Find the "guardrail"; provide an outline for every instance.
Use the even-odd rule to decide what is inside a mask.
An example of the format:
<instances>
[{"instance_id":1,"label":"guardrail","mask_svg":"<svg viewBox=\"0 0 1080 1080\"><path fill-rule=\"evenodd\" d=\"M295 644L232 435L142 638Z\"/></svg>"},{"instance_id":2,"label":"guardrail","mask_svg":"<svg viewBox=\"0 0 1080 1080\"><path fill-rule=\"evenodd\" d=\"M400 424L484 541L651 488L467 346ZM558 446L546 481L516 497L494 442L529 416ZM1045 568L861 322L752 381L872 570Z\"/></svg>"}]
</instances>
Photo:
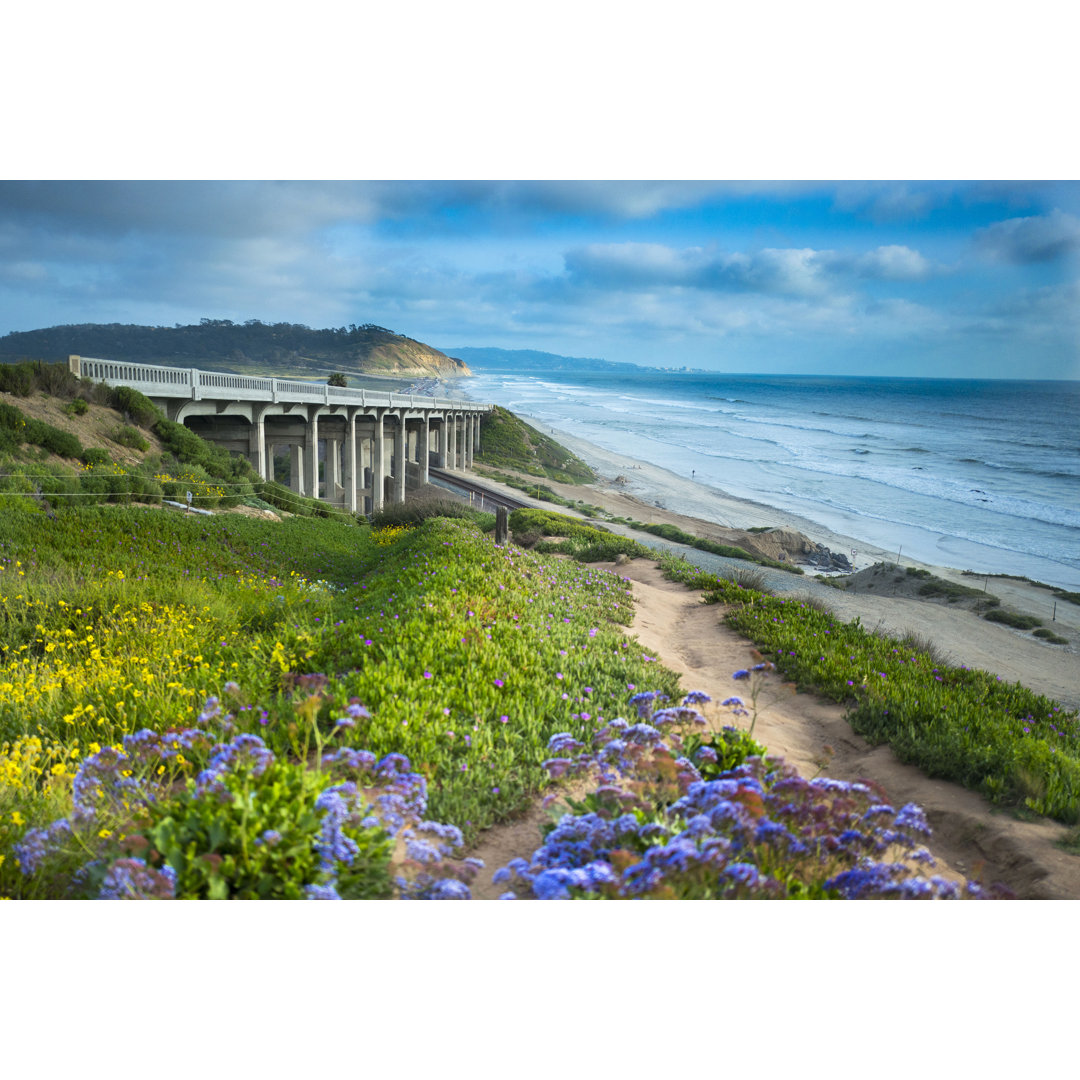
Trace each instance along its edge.
<instances>
[{"instance_id":1,"label":"guardrail","mask_svg":"<svg viewBox=\"0 0 1080 1080\"><path fill-rule=\"evenodd\" d=\"M278 402L321 402L325 404L348 404L364 406L415 407L461 412L489 412L493 405L464 400L412 394L405 395L362 388L334 387L291 380L202 371L194 368L181 368L113 361L72 355L69 359L69 369L77 376L116 385L127 385L152 397L181 397L197 400L205 399L256 400Z\"/></svg>"}]
</instances>

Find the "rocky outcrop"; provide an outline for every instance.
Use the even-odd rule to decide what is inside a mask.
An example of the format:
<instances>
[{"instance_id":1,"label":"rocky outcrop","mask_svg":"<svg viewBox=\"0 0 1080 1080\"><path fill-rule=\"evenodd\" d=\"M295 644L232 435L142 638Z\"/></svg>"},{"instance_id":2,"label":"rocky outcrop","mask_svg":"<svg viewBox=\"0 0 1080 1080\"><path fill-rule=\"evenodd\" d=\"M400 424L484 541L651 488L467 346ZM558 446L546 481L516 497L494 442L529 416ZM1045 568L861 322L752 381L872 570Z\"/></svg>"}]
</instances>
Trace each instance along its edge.
<instances>
[{"instance_id":1,"label":"rocky outcrop","mask_svg":"<svg viewBox=\"0 0 1080 1080\"><path fill-rule=\"evenodd\" d=\"M778 561L814 567L820 570L850 572L852 568L848 556L833 552L823 545L816 543L799 531L786 528L776 528L763 532L733 531L731 542L752 553Z\"/></svg>"}]
</instances>

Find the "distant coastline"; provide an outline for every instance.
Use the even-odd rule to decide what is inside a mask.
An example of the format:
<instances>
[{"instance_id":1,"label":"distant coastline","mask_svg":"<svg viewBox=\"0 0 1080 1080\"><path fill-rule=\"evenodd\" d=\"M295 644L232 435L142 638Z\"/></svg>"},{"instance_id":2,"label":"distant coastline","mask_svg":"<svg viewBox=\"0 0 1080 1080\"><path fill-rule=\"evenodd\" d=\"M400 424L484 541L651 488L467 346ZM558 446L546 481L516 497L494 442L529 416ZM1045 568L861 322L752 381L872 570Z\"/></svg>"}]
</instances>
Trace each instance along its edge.
<instances>
[{"instance_id":1,"label":"distant coastline","mask_svg":"<svg viewBox=\"0 0 1080 1080\"><path fill-rule=\"evenodd\" d=\"M987 391L985 382L934 387L921 416L910 417L911 401L926 381L873 380L882 400L864 401L859 380L845 379L843 396L829 377L780 379L716 376L716 387L701 377L682 378L649 371L638 380L587 373L576 376L493 375L482 372L453 388L465 397L496 401L550 433L607 477L625 474L627 492L647 503L733 527L788 524L835 550L858 552L857 567L872 553L902 556L926 566L1026 576L1069 590L1080 590L1080 450L1070 443L1069 396L1055 384L1034 391L1029 383ZM1065 401L1055 425L1046 414L1048 401ZM1044 416L1025 420L1024 401ZM1006 399L1016 418L1003 416ZM1080 404L1080 384L1070 384Z\"/></svg>"}]
</instances>

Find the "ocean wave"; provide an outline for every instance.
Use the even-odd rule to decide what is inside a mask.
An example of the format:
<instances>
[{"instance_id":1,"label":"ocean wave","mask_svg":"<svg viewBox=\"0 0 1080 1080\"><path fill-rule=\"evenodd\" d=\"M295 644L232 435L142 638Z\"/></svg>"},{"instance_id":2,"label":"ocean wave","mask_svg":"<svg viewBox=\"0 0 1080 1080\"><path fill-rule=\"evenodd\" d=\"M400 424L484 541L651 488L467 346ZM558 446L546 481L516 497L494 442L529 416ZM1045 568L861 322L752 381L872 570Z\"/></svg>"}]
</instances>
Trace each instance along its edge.
<instances>
[{"instance_id":1,"label":"ocean wave","mask_svg":"<svg viewBox=\"0 0 1080 1080\"><path fill-rule=\"evenodd\" d=\"M928 499L966 506L970 509L1031 522L1036 522L1080 530L1080 511L1011 494L973 489L961 482L945 480L924 471L915 476L912 470L893 470L869 467L854 475L839 462L793 460L787 467L798 471L865 482ZM821 497L820 491L814 497Z\"/></svg>"}]
</instances>

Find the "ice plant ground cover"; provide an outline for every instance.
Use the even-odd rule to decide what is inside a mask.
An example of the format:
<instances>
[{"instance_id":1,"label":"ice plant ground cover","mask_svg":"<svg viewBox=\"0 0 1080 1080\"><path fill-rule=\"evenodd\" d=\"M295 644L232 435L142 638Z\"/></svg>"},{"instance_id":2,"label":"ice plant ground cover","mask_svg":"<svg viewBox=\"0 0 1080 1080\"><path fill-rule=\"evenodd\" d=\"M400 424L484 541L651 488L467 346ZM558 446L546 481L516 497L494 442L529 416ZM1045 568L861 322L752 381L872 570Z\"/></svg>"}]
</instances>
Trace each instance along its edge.
<instances>
[{"instance_id":1,"label":"ice plant ground cover","mask_svg":"<svg viewBox=\"0 0 1080 1080\"><path fill-rule=\"evenodd\" d=\"M627 586L612 574L495 545L469 522L441 519L384 534L354 523L294 518L273 526L230 515L198 520L133 508L90 508L56 514L11 513L0 547L0 895L28 895L12 850L30 830L50 827L71 809L71 784L79 762L111 749L122 754L125 735L192 731L208 697L220 697L234 737L254 734L278 761L307 762L314 750L311 732L334 736L339 750L403 755L425 780L430 818L459 827L465 840L522 809L545 781L546 742L555 731L568 729L584 736L614 714L631 686L647 679L673 693L678 682L625 633L632 612ZM350 703L364 707L352 726L337 727ZM186 752L186 783L194 783L193 758Z\"/></svg>"},{"instance_id":2,"label":"ice plant ground cover","mask_svg":"<svg viewBox=\"0 0 1080 1080\"><path fill-rule=\"evenodd\" d=\"M0 559L0 896L464 897L477 866L455 857L487 826L509 819L530 803L558 771L579 768L579 754L605 754L606 765L638 767L631 751L613 747L640 687L677 702L679 681L626 633L633 606L627 583L608 571L495 544L468 520L433 519L414 526L376 530L357 522L295 518L274 525L231 515L195 519L137 508L82 507L54 515L24 510L6 515ZM677 747L668 747L667 793L646 812L655 816L689 793L668 790L676 777L728 783L730 769L753 768L763 801L783 769L764 761L747 732L696 733L680 735L693 766L676 768ZM856 895L825 879L787 874L774 855L757 869L792 895ZM693 699L685 709L654 710L655 730L692 723ZM714 895L716 882L694 889L669 883L676 895ZM648 741L649 762L662 761L665 749ZM887 884L876 870L859 888Z\"/></svg>"},{"instance_id":3,"label":"ice plant ground cover","mask_svg":"<svg viewBox=\"0 0 1080 1080\"><path fill-rule=\"evenodd\" d=\"M903 761L916 765L929 776L953 780L984 794L993 803L1016 807L1070 824L1080 821L1080 723L1076 713L1037 693L987 672L944 664L910 643L864 630L857 620L849 624L801 599L771 596L702 571L677 558L663 561L668 576L704 593L706 601L726 605L726 622L757 645L787 679L849 706L848 718L854 730L874 743L887 742Z\"/></svg>"}]
</instances>

